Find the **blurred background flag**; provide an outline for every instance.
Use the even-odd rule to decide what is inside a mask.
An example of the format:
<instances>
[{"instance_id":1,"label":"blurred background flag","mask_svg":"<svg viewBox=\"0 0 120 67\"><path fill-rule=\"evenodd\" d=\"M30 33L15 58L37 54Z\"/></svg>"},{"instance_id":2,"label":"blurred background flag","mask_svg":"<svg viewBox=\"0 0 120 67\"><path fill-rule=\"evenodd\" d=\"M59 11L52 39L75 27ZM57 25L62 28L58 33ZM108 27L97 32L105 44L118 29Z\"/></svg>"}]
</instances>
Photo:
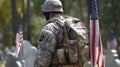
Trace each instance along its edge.
<instances>
[{"instance_id":1,"label":"blurred background flag","mask_svg":"<svg viewBox=\"0 0 120 67\"><path fill-rule=\"evenodd\" d=\"M18 56L22 48L23 38L23 25L22 21L20 21L20 25L18 29L18 32L16 34L16 42L15 40L16 44L16 55Z\"/></svg>"},{"instance_id":2,"label":"blurred background flag","mask_svg":"<svg viewBox=\"0 0 120 67\"><path fill-rule=\"evenodd\" d=\"M98 12L97 5L97 0L90 0L89 3L90 9L89 7L90 13L90 49L91 63L91 67L104 67L104 62L103 53L102 49L103 51L102 47L101 36L99 26Z\"/></svg>"},{"instance_id":3,"label":"blurred background flag","mask_svg":"<svg viewBox=\"0 0 120 67\"><path fill-rule=\"evenodd\" d=\"M112 33L111 38L111 49L115 49L116 50L118 45L117 42L117 41L114 35Z\"/></svg>"}]
</instances>

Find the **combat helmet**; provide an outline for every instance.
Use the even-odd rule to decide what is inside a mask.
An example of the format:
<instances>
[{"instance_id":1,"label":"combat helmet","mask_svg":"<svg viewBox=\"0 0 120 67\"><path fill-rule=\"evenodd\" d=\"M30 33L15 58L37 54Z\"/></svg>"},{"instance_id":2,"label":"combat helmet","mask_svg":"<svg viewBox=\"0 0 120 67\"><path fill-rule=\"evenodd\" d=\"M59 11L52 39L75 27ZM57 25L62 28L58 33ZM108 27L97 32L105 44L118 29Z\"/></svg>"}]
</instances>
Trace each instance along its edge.
<instances>
[{"instance_id":1,"label":"combat helmet","mask_svg":"<svg viewBox=\"0 0 120 67\"><path fill-rule=\"evenodd\" d=\"M46 0L42 6L42 11L45 12L63 12L63 9L62 4L60 0Z\"/></svg>"}]
</instances>

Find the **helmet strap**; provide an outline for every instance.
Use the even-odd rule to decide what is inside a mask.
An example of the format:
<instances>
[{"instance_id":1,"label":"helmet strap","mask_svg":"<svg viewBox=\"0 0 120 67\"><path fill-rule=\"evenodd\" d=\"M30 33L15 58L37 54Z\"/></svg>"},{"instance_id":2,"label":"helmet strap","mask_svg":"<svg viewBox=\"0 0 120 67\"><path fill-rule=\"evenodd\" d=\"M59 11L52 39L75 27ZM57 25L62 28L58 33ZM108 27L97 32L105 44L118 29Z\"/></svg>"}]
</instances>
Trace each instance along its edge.
<instances>
[{"instance_id":1,"label":"helmet strap","mask_svg":"<svg viewBox=\"0 0 120 67\"><path fill-rule=\"evenodd\" d=\"M50 16L50 12L43 12L44 16L45 16L46 20L49 20Z\"/></svg>"}]
</instances>

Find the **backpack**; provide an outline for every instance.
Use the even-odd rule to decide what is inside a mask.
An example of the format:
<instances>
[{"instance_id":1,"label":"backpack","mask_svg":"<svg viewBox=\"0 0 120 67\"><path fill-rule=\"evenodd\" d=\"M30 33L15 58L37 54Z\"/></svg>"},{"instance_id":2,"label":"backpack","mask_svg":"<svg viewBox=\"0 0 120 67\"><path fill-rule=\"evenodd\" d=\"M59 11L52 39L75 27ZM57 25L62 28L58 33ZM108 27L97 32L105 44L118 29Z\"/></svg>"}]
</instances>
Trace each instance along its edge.
<instances>
[{"instance_id":1,"label":"backpack","mask_svg":"<svg viewBox=\"0 0 120 67\"><path fill-rule=\"evenodd\" d=\"M66 28L68 31L68 33L70 33L69 30L72 29L70 30L74 31L74 33L76 36L76 42L78 50L78 54L80 55L79 59L83 59L81 60L84 61L84 62L89 60L90 59L89 54L89 46L88 35L88 31L84 24L80 21L80 19L73 17L67 17L65 20L64 24ZM73 41L68 39L69 41L69 43L72 43L70 41Z\"/></svg>"},{"instance_id":2,"label":"backpack","mask_svg":"<svg viewBox=\"0 0 120 67\"><path fill-rule=\"evenodd\" d=\"M67 17L64 23L65 26L68 32L69 32L70 28L73 32L74 30L74 32L77 36L77 42L82 44L79 45L82 47L86 47L88 44L88 31L84 24L77 18L72 17L68 17L68 19ZM81 40L82 40L82 41L81 42Z\"/></svg>"},{"instance_id":3,"label":"backpack","mask_svg":"<svg viewBox=\"0 0 120 67\"><path fill-rule=\"evenodd\" d=\"M82 22L79 22L81 21L77 18L73 17L69 17L65 18L65 20L55 19L52 20L57 21L58 24L64 27L65 36L65 40L63 44L65 45L61 48L56 50L54 57L55 58L57 58L59 64L67 64L80 63L78 64L82 63L83 64L84 62L89 60L89 53L88 38L88 33L87 29ZM55 62L56 59L53 59L52 64L56 64L56 60ZM73 39L71 39L72 37L69 37L69 34L72 34L73 37ZM61 22L65 24L58 23ZM75 40L74 38L75 35Z\"/></svg>"}]
</instances>

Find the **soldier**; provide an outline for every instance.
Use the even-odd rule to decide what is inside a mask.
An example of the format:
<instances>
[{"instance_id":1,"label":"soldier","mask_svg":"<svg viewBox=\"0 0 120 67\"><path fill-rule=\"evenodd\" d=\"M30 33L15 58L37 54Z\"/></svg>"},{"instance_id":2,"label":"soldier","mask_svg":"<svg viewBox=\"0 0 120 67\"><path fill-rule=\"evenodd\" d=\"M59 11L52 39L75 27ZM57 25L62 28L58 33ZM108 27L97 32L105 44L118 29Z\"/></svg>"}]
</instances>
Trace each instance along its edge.
<instances>
[{"instance_id":1,"label":"soldier","mask_svg":"<svg viewBox=\"0 0 120 67\"><path fill-rule=\"evenodd\" d=\"M71 33L72 34L68 34L67 31L68 31L64 25L65 19L61 14L63 12L62 3L58 0L46 0L42 6L42 10L44 15L46 19L48 24L41 30L38 40L38 44L37 57L35 61L35 62L34 66L37 67L82 67L79 64L79 63L78 59L81 58L81 61L83 57L80 55L78 58L78 53L79 51L77 50L78 46L77 45L73 45L73 43L77 43L74 41L76 41L75 38L76 36ZM68 46L68 43L67 42L69 38L74 39L73 41L69 40L72 42L72 46ZM80 20L76 19L77 22ZM71 17L71 21L73 20ZM71 36L73 37L70 37Z\"/></svg>"}]
</instances>

